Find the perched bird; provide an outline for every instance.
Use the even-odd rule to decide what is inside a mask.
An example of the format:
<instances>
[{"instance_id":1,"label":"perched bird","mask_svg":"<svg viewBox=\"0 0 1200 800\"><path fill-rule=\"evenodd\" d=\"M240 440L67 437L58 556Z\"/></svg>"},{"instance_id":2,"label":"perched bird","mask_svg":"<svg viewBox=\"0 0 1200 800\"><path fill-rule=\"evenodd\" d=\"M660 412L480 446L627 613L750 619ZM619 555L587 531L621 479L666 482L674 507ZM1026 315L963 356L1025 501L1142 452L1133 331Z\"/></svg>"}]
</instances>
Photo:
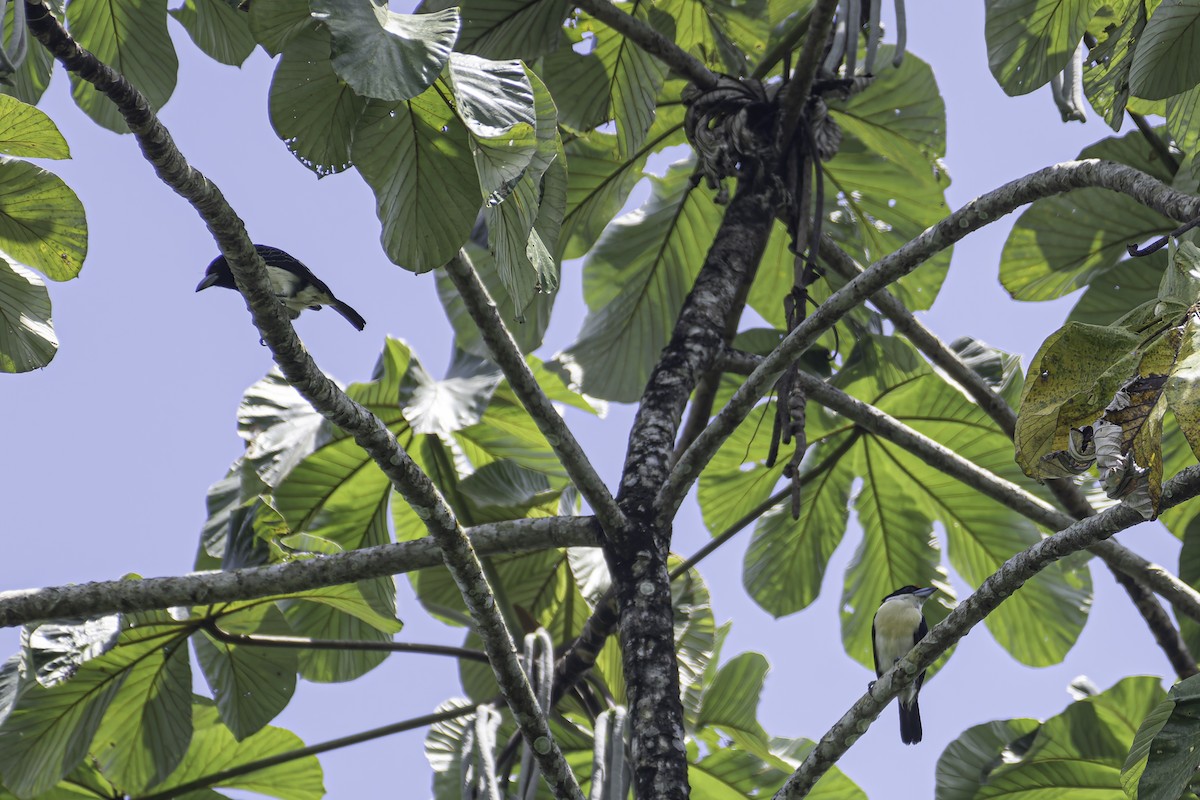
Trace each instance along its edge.
<instances>
[{"instance_id":1,"label":"perched bird","mask_svg":"<svg viewBox=\"0 0 1200 800\"><path fill-rule=\"evenodd\" d=\"M357 329L362 330L366 324L364 318L350 306L334 297L327 285L318 278L301 262L283 250L256 243L255 248L266 264L268 273L275 295L286 308L291 319L296 319L304 308L317 309L324 305L331 306ZM197 292L213 286L237 289L229 264L223 254L210 263L201 282L196 287Z\"/></svg>"},{"instance_id":2,"label":"perched bird","mask_svg":"<svg viewBox=\"0 0 1200 800\"><path fill-rule=\"evenodd\" d=\"M937 590L907 585L893 592L883 599L873 621L872 638L876 676L880 677L911 650L929 631L922 613L922 604ZM906 744L916 744L922 740L922 725L919 712L918 697L925 675L923 670L911 684L900 693L898 700L901 739Z\"/></svg>"}]
</instances>

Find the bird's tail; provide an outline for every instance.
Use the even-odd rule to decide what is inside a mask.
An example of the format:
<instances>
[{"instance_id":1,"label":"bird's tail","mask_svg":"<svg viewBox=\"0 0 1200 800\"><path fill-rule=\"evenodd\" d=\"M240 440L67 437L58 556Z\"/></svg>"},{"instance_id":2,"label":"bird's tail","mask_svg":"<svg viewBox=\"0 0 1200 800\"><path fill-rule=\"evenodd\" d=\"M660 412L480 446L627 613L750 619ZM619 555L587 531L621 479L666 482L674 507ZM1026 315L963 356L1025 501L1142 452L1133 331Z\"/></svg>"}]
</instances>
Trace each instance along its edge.
<instances>
[{"instance_id":1,"label":"bird's tail","mask_svg":"<svg viewBox=\"0 0 1200 800\"><path fill-rule=\"evenodd\" d=\"M902 742L906 744L915 744L921 742L923 733L918 701L915 696L909 705L902 702L897 702L900 718L900 731Z\"/></svg>"},{"instance_id":2,"label":"bird's tail","mask_svg":"<svg viewBox=\"0 0 1200 800\"><path fill-rule=\"evenodd\" d=\"M336 311L348 321L358 330L363 330L366 323L365 319L349 305L335 298L330 304Z\"/></svg>"}]
</instances>

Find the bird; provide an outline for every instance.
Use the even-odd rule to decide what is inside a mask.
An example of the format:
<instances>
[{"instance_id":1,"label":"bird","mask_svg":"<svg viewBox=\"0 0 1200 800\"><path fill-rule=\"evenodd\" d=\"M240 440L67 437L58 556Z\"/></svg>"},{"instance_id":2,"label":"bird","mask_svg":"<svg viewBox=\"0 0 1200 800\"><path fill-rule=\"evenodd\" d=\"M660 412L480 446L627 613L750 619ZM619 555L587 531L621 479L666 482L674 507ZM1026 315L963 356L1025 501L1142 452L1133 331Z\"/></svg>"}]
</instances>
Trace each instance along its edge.
<instances>
[{"instance_id":1,"label":"bird","mask_svg":"<svg viewBox=\"0 0 1200 800\"><path fill-rule=\"evenodd\" d=\"M275 295L285 307L291 319L296 319L305 308L318 310L324 305L330 306L358 330L363 330L366 323L364 318L353 308L335 297L327 285L318 278L302 262L283 250L268 245L254 244L255 249L265 262ZM196 288L196 292L215 286L236 289L235 281L228 262L224 255L220 255L207 266L204 277Z\"/></svg>"},{"instance_id":2,"label":"bird","mask_svg":"<svg viewBox=\"0 0 1200 800\"><path fill-rule=\"evenodd\" d=\"M922 605L928 597L935 593L935 589L906 585L883 598L873 620L872 633L875 672L879 678L911 650L928 633L928 626L922 612ZM922 739L923 733L917 698L926 674L924 669L910 685L901 692L898 698L901 741L906 744L918 744Z\"/></svg>"}]
</instances>

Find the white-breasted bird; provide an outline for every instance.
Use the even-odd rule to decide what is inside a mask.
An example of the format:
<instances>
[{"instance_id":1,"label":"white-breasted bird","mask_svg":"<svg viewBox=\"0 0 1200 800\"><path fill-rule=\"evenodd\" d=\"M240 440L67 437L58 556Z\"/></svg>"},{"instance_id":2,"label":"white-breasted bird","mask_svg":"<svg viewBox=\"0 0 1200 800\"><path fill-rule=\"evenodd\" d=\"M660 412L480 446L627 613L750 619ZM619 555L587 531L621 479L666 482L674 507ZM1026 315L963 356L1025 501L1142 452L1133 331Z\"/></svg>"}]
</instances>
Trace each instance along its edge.
<instances>
[{"instance_id":1,"label":"white-breasted bird","mask_svg":"<svg viewBox=\"0 0 1200 800\"><path fill-rule=\"evenodd\" d=\"M872 623L872 641L876 676L880 677L909 652L929 631L922 612L922 604L937 590L908 585L893 592L883 599ZM901 740L906 744L920 743L923 734L918 702L918 697L925 675L923 670L911 684L898 695Z\"/></svg>"}]
</instances>

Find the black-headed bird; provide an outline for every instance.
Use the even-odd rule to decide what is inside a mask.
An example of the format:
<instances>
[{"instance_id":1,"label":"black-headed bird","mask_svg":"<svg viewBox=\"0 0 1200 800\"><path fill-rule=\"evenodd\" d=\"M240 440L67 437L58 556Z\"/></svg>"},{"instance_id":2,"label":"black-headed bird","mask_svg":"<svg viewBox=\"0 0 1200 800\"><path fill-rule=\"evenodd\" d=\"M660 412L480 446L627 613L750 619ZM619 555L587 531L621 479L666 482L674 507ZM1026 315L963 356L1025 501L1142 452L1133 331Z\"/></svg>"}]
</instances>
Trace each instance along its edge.
<instances>
[{"instance_id":1,"label":"black-headed bird","mask_svg":"<svg viewBox=\"0 0 1200 800\"><path fill-rule=\"evenodd\" d=\"M337 299L325 283L318 278L301 262L283 250L271 246L256 244L255 248L266 264L274 293L287 310L290 319L296 319L304 309L317 309L325 305L330 306L360 331L365 327L365 319L349 305ZM210 263L201 282L196 287L197 292L213 286L237 289L229 264L223 254Z\"/></svg>"},{"instance_id":2,"label":"black-headed bird","mask_svg":"<svg viewBox=\"0 0 1200 800\"><path fill-rule=\"evenodd\" d=\"M883 599L873 621L872 638L876 676L880 677L909 652L929 631L922 612L922 604L937 590L909 585L896 590ZM911 684L898 695L901 740L906 744L920 743L923 733L917 698L926 674L923 670Z\"/></svg>"}]
</instances>

